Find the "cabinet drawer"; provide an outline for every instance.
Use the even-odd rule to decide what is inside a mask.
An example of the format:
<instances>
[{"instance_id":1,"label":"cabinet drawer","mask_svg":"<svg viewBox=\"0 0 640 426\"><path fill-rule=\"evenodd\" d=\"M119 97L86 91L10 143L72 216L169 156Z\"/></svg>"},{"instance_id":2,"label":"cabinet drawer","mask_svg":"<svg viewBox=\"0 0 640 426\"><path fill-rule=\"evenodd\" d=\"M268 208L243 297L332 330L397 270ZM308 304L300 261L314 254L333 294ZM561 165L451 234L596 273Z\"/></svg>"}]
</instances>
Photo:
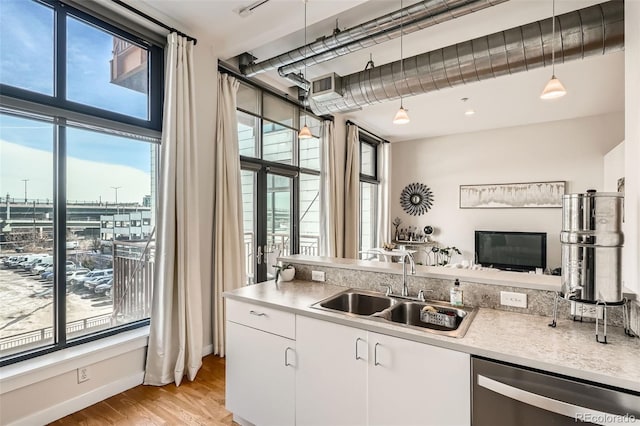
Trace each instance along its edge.
<instances>
[{"instance_id":1,"label":"cabinet drawer","mask_svg":"<svg viewBox=\"0 0 640 426\"><path fill-rule=\"evenodd\" d=\"M291 339L295 339L295 314L286 312L256 304L238 301L236 300L226 299L226 320L278 335Z\"/></svg>"}]
</instances>

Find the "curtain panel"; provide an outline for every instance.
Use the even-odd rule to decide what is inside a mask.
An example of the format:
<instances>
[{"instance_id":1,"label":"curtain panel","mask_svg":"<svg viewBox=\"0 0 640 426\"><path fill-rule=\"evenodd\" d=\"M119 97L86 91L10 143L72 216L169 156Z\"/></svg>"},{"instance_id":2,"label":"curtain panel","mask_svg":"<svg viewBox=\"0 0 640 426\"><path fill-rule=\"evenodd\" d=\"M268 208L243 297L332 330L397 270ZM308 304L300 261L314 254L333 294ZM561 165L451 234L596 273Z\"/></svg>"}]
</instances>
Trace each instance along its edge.
<instances>
[{"instance_id":1,"label":"curtain panel","mask_svg":"<svg viewBox=\"0 0 640 426\"><path fill-rule=\"evenodd\" d=\"M196 131L193 42L171 32L166 49L166 65L163 128L161 152L155 268L155 277L144 383L150 385L163 385L174 382L179 386L185 373L189 380L193 380L201 366L203 344L201 263L210 259L201 259L200 248L201 238L211 238L201 233L199 210L201 183L199 179L197 138Z\"/></svg>"},{"instance_id":2,"label":"curtain panel","mask_svg":"<svg viewBox=\"0 0 640 426\"><path fill-rule=\"evenodd\" d=\"M377 202L377 247L382 247L383 243L392 241L390 233L390 206L389 202L390 180L390 144L382 141L378 146L378 176L379 180Z\"/></svg>"},{"instance_id":3,"label":"curtain panel","mask_svg":"<svg viewBox=\"0 0 640 426\"><path fill-rule=\"evenodd\" d=\"M333 121L325 120L322 125L320 138L322 151L321 208L320 212L321 216L322 231L320 237L321 256L344 257L344 187L340 178L343 169L337 158L337 151Z\"/></svg>"},{"instance_id":4,"label":"curtain panel","mask_svg":"<svg viewBox=\"0 0 640 426\"><path fill-rule=\"evenodd\" d=\"M225 356L225 324L226 316L222 292L242 287L246 281L244 250L243 219L241 177L240 160L237 129L237 94L239 83L235 78L226 74L218 73L217 133L215 144L214 223L213 266L214 270L213 295L213 334L214 353L222 357Z\"/></svg>"},{"instance_id":5,"label":"curtain panel","mask_svg":"<svg viewBox=\"0 0 640 426\"><path fill-rule=\"evenodd\" d=\"M360 218L360 150L359 131L358 126L351 124L347 124L347 153L345 173L344 208L345 213L344 224L344 257L357 259L359 250Z\"/></svg>"}]
</instances>

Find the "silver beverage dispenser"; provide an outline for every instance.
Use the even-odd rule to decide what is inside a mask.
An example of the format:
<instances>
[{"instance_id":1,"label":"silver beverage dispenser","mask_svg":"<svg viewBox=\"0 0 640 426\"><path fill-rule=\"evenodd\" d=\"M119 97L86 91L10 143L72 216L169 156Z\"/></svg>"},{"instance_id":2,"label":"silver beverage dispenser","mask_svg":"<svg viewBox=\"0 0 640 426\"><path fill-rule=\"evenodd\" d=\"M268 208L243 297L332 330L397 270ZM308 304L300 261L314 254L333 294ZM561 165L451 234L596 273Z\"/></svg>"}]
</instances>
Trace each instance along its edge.
<instances>
[{"instance_id":1,"label":"silver beverage dispenser","mask_svg":"<svg viewBox=\"0 0 640 426\"><path fill-rule=\"evenodd\" d=\"M623 301L621 273L621 254L623 243L623 235L621 228L623 209L623 195L619 193L600 193L590 190L585 193L563 195L563 203L561 240L562 268L562 293L566 299L589 303L614 303Z\"/></svg>"}]
</instances>

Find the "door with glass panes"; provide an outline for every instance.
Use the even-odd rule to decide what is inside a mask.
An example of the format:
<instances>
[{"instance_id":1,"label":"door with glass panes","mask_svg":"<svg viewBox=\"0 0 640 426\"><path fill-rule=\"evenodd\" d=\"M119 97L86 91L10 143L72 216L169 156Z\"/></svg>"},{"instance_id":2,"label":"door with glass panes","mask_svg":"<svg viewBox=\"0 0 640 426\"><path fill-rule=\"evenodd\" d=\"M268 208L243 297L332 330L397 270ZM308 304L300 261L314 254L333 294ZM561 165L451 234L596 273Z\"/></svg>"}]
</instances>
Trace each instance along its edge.
<instances>
[{"instance_id":1,"label":"door with glass panes","mask_svg":"<svg viewBox=\"0 0 640 426\"><path fill-rule=\"evenodd\" d=\"M288 255L292 253L294 237L294 183L295 172L284 169L275 170L271 167L243 164L242 175L242 189L244 228L244 240L247 271L247 284L252 284L275 278L275 265L279 256Z\"/></svg>"}]
</instances>

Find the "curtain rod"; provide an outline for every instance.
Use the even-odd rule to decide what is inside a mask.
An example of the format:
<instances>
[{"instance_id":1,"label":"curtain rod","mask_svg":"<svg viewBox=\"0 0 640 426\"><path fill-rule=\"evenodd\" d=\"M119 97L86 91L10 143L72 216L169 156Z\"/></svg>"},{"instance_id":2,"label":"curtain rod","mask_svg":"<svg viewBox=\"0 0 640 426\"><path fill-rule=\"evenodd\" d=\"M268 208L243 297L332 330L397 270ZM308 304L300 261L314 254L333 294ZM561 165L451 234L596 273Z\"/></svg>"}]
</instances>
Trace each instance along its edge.
<instances>
[{"instance_id":1,"label":"curtain rod","mask_svg":"<svg viewBox=\"0 0 640 426\"><path fill-rule=\"evenodd\" d=\"M364 132L377 139L383 143L389 143L391 142L363 128L356 123L351 120L347 120L345 124L349 125L349 124L357 126L359 130Z\"/></svg>"},{"instance_id":2,"label":"curtain rod","mask_svg":"<svg viewBox=\"0 0 640 426\"><path fill-rule=\"evenodd\" d=\"M154 24L172 32L174 32L181 36L186 37L188 41L193 41L195 46L197 43L197 39L182 32L172 27L135 8L121 0L110 0L114 3L141 17Z\"/></svg>"}]
</instances>

